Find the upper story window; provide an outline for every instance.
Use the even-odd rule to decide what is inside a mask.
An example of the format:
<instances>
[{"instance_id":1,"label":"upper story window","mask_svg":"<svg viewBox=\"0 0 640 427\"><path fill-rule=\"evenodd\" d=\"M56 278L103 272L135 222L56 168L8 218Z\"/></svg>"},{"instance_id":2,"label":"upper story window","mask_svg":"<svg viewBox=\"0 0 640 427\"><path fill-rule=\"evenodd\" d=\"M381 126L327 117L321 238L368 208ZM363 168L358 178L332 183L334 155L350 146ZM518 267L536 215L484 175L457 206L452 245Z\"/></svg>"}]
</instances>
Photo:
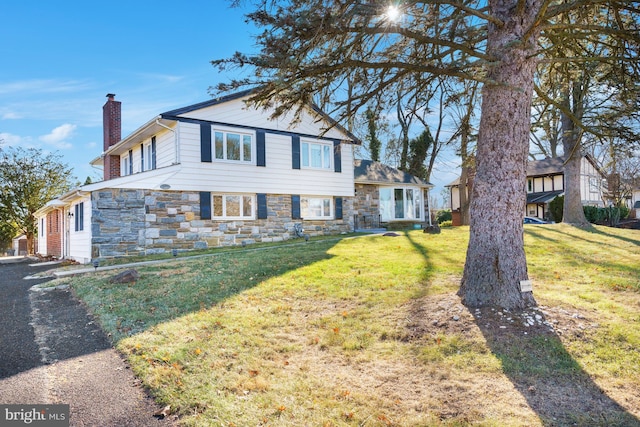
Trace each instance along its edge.
<instances>
[{"instance_id":1,"label":"upper story window","mask_svg":"<svg viewBox=\"0 0 640 427\"><path fill-rule=\"evenodd\" d=\"M130 150L125 154L121 156L121 176L124 176L133 174L133 154L132 150Z\"/></svg>"},{"instance_id":2,"label":"upper story window","mask_svg":"<svg viewBox=\"0 0 640 427\"><path fill-rule=\"evenodd\" d=\"M154 135L150 140L150 141L144 144L142 148L142 158L141 163L143 167L142 171L147 170L153 170L157 168L156 161L156 138Z\"/></svg>"},{"instance_id":3,"label":"upper story window","mask_svg":"<svg viewBox=\"0 0 640 427\"><path fill-rule=\"evenodd\" d=\"M332 169L333 145L331 144L315 142L307 142L303 141L300 145L301 166L305 168L328 169Z\"/></svg>"},{"instance_id":4,"label":"upper story window","mask_svg":"<svg viewBox=\"0 0 640 427\"><path fill-rule=\"evenodd\" d=\"M532 193L534 190L534 183L532 178L528 178L527 181L527 191L528 193Z\"/></svg>"},{"instance_id":5,"label":"upper story window","mask_svg":"<svg viewBox=\"0 0 640 427\"><path fill-rule=\"evenodd\" d=\"M214 144L215 160L222 160L247 163L251 163L253 160L253 136L249 134L216 130L214 134Z\"/></svg>"}]
</instances>

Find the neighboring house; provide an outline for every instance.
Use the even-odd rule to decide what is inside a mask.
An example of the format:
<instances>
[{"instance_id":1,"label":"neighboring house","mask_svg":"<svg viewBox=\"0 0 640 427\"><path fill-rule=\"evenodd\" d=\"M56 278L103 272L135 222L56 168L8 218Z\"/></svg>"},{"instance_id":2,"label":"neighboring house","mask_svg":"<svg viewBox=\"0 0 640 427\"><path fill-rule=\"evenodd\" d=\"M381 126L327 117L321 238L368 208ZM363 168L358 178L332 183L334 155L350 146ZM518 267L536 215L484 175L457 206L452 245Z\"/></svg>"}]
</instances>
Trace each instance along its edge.
<instances>
[{"instance_id":1,"label":"neighboring house","mask_svg":"<svg viewBox=\"0 0 640 427\"><path fill-rule=\"evenodd\" d=\"M28 255L27 239L26 235L22 234L22 235L15 237L12 241L12 246L11 250L13 255L19 256Z\"/></svg>"},{"instance_id":2,"label":"neighboring house","mask_svg":"<svg viewBox=\"0 0 640 427\"><path fill-rule=\"evenodd\" d=\"M564 158L558 157L528 162L526 186L527 198L524 215L546 219L550 219L549 204L556 197L564 194ZM604 198L606 177L597 165L594 159L589 155L584 155L581 162L580 191L583 205L604 206ZM460 181L458 179L447 185L450 191L450 200L454 226L459 224L460 195L459 193Z\"/></svg>"},{"instance_id":3,"label":"neighboring house","mask_svg":"<svg viewBox=\"0 0 640 427\"><path fill-rule=\"evenodd\" d=\"M630 211L630 213L629 217L632 218L639 218L640 220L640 188L635 188L632 192Z\"/></svg>"},{"instance_id":4,"label":"neighboring house","mask_svg":"<svg viewBox=\"0 0 640 427\"><path fill-rule=\"evenodd\" d=\"M104 152L91 163L103 167L105 180L77 188L48 203L35 214L38 224L38 253L86 263L99 258L195 249L284 240L295 237L300 224L308 236L352 232L359 212L375 212L369 204L361 208L355 203L353 146L360 141L313 105L309 106L294 125L291 116L273 120L269 118L273 110L251 108L245 102L249 95L247 91L160 114L121 140L121 104L112 93L103 108ZM398 171L377 166L385 174L381 179L363 176L357 187L370 193L384 222L403 219L418 222L424 222L428 183L398 175Z\"/></svg>"},{"instance_id":5,"label":"neighboring house","mask_svg":"<svg viewBox=\"0 0 640 427\"><path fill-rule=\"evenodd\" d=\"M356 229L378 228L393 222L430 223L430 214L428 204L428 192L433 185L421 179L407 173L383 164L369 160L355 160L354 165L355 196L354 209L354 225Z\"/></svg>"}]
</instances>

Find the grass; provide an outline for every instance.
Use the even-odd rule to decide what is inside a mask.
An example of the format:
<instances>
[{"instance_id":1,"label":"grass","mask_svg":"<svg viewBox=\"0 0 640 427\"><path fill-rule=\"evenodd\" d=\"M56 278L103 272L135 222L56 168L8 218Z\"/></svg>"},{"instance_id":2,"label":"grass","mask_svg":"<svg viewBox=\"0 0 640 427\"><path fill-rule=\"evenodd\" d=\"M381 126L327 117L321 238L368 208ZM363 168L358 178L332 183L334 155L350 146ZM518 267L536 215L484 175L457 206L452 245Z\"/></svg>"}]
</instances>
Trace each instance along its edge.
<instances>
[{"instance_id":1,"label":"grass","mask_svg":"<svg viewBox=\"0 0 640 427\"><path fill-rule=\"evenodd\" d=\"M482 316L461 306L455 295L463 267L469 229L445 228L439 236L410 230L397 237L370 236L354 238L315 240L301 245L277 245L214 253L209 256L138 268L141 280L129 286L108 283L114 271L64 279L88 305L160 405L169 404L185 426L401 426L640 425L640 232L597 227L592 232L561 225L525 226L525 248L535 295L548 321L557 321L556 333L526 333L528 329L491 329Z\"/></svg>"}]
</instances>

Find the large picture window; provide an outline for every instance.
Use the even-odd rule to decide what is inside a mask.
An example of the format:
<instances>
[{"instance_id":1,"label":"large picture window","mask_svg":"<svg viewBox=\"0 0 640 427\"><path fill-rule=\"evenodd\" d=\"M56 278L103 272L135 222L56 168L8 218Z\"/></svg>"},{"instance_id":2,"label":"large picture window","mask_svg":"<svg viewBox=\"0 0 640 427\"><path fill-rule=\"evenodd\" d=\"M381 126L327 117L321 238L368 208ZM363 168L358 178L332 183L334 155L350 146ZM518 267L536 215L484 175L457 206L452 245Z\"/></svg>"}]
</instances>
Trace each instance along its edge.
<instances>
[{"instance_id":1,"label":"large picture window","mask_svg":"<svg viewBox=\"0 0 640 427\"><path fill-rule=\"evenodd\" d=\"M216 194L212 194L212 208L213 218L223 219L250 219L254 218L254 197L250 195L217 194Z\"/></svg>"},{"instance_id":2,"label":"large picture window","mask_svg":"<svg viewBox=\"0 0 640 427\"><path fill-rule=\"evenodd\" d=\"M380 212L382 221L405 220L423 220L422 191L420 188L402 187L384 187L380 189Z\"/></svg>"},{"instance_id":3,"label":"large picture window","mask_svg":"<svg viewBox=\"0 0 640 427\"><path fill-rule=\"evenodd\" d=\"M220 131L215 131L214 136L214 144L215 160L224 160L238 162L251 163L253 160L253 135L230 132Z\"/></svg>"},{"instance_id":4,"label":"large picture window","mask_svg":"<svg viewBox=\"0 0 640 427\"><path fill-rule=\"evenodd\" d=\"M301 166L305 168L328 169L332 169L333 145L324 143L308 142L303 141L300 146L301 152Z\"/></svg>"},{"instance_id":5,"label":"large picture window","mask_svg":"<svg viewBox=\"0 0 640 427\"><path fill-rule=\"evenodd\" d=\"M300 200L301 216L305 219L329 219L333 218L333 207L332 198L310 197L302 197Z\"/></svg>"}]
</instances>

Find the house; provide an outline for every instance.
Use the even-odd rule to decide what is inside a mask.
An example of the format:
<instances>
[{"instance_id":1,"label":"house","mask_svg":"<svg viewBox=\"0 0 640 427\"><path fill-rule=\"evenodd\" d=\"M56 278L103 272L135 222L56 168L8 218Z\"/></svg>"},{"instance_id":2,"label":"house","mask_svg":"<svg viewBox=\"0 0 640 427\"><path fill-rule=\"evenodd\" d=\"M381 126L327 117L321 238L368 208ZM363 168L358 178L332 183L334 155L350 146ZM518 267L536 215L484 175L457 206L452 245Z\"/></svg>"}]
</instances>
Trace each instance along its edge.
<instances>
[{"instance_id":1,"label":"house","mask_svg":"<svg viewBox=\"0 0 640 427\"><path fill-rule=\"evenodd\" d=\"M556 197L564 194L564 161L562 157L528 161L527 170L526 188L527 198L524 215L546 219L550 219L549 204ZM580 189L583 205L604 206L604 194L606 186L606 177L590 155L584 155L581 160ZM454 225L460 225L460 217L459 213L460 205L459 191L460 181L457 179L446 186L450 191L450 207L452 211Z\"/></svg>"},{"instance_id":2,"label":"house","mask_svg":"<svg viewBox=\"0 0 640 427\"><path fill-rule=\"evenodd\" d=\"M367 160L354 160L355 201L354 206L354 228L359 229L377 228L395 222L412 223L416 224L425 223L430 224L430 213L428 203L428 192L433 185L421 179L402 171L375 161Z\"/></svg>"},{"instance_id":3,"label":"house","mask_svg":"<svg viewBox=\"0 0 640 427\"><path fill-rule=\"evenodd\" d=\"M287 240L296 237L300 227L310 236L353 232L356 216L354 177L354 146L360 141L315 106L308 106L296 122L291 115L271 120L272 110L251 107L245 102L251 93L246 91L159 114L122 140L121 135L121 103L110 93L103 109L104 140L103 153L91 163L103 168L104 180L77 188L51 201L35 213L38 224L38 253L85 263L100 258ZM423 182L390 183L392 188L405 189L406 203L424 203L425 196L417 190L426 188ZM424 212L416 211L416 220L424 220ZM382 186L382 182L368 184Z\"/></svg>"},{"instance_id":4,"label":"house","mask_svg":"<svg viewBox=\"0 0 640 427\"><path fill-rule=\"evenodd\" d=\"M630 204L630 212L629 217L632 218L640 218L640 187L638 187L633 189Z\"/></svg>"}]
</instances>

